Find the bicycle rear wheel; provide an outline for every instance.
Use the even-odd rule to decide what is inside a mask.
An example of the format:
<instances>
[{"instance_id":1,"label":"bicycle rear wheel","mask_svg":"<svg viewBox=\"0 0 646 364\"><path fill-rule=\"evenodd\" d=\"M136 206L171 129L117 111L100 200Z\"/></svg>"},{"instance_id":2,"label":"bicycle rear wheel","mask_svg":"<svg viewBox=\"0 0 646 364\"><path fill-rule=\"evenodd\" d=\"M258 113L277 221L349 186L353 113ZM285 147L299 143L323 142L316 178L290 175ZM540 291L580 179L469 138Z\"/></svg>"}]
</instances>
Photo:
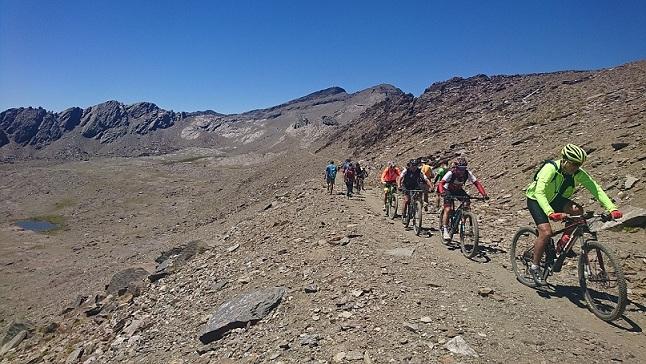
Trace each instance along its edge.
<instances>
[{"instance_id":1,"label":"bicycle rear wheel","mask_svg":"<svg viewBox=\"0 0 646 364\"><path fill-rule=\"evenodd\" d=\"M518 281L527 286L532 287L536 287L537 286L529 270L533 260L534 250L534 243L538 235L537 230L531 227L521 227L514 235L510 249L510 254L511 266L516 276ZM542 255L540 267L544 273L546 266L545 261L545 254Z\"/></svg>"},{"instance_id":2,"label":"bicycle rear wheel","mask_svg":"<svg viewBox=\"0 0 646 364\"><path fill-rule=\"evenodd\" d=\"M475 256L478 251L479 237L479 232L477 218L474 214L468 211L464 211L462 219L459 230L460 236L460 241L461 249L463 253L467 258L471 258Z\"/></svg>"},{"instance_id":3,"label":"bicycle rear wheel","mask_svg":"<svg viewBox=\"0 0 646 364\"><path fill-rule=\"evenodd\" d=\"M578 267L579 281L590 310L598 317L605 321L614 321L622 315L625 309L627 302L627 292L626 283L623 272L614 255L606 246L594 240L583 245L578 262Z\"/></svg>"},{"instance_id":4,"label":"bicycle rear wheel","mask_svg":"<svg viewBox=\"0 0 646 364\"><path fill-rule=\"evenodd\" d=\"M420 235L420 234L422 230L422 221L423 213L422 202L420 201L416 201L414 205L415 207L415 211L413 225L416 235Z\"/></svg>"}]
</instances>

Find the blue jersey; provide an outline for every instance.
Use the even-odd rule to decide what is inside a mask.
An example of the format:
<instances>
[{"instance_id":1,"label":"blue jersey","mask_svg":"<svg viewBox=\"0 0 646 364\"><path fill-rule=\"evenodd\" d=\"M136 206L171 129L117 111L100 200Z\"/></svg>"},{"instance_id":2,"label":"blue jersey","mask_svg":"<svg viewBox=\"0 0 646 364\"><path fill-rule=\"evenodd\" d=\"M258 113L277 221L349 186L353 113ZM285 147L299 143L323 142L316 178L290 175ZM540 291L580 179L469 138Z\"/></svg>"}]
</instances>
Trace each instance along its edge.
<instances>
[{"instance_id":1,"label":"blue jersey","mask_svg":"<svg viewBox=\"0 0 646 364\"><path fill-rule=\"evenodd\" d=\"M326 175L328 178L335 179L336 177L337 170L337 166L333 164L329 164L326 168Z\"/></svg>"}]
</instances>

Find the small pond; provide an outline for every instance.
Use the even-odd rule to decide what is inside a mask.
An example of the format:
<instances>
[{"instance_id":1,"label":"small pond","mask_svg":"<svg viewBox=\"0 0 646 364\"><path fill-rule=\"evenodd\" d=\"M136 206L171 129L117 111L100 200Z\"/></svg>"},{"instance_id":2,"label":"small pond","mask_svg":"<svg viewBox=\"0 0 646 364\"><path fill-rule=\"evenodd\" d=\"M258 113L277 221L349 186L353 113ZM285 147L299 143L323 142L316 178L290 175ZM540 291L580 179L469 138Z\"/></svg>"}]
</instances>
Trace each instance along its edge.
<instances>
[{"instance_id":1,"label":"small pond","mask_svg":"<svg viewBox=\"0 0 646 364\"><path fill-rule=\"evenodd\" d=\"M45 232L56 229L61 225L53 223L48 221L35 219L27 219L25 220L19 220L15 222L16 225L24 229L33 231L38 232Z\"/></svg>"}]
</instances>

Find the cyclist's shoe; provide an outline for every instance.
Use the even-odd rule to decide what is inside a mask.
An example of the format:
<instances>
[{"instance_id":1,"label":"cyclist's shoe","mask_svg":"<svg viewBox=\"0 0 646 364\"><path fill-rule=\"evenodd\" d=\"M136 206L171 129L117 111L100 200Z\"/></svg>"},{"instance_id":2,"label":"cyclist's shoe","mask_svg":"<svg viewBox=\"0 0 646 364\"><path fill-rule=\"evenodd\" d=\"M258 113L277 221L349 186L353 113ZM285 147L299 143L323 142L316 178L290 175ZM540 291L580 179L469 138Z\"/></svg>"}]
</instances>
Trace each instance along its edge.
<instances>
[{"instance_id":1,"label":"cyclist's shoe","mask_svg":"<svg viewBox=\"0 0 646 364\"><path fill-rule=\"evenodd\" d=\"M451 237L447 228L445 226L443 229L443 239L446 241L450 241Z\"/></svg>"},{"instance_id":2,"label":"cyclist's shoe","mask_svg":"<svg viewBox=\"0 0 646 364\"><path fill-rule=\"evenodd\" d=\"M545 284L545 283L542 276L540 267L535 265L531 264L529 268L529 272L531 275L536 285L541 286Z\"/></svg>"}]
</instances>

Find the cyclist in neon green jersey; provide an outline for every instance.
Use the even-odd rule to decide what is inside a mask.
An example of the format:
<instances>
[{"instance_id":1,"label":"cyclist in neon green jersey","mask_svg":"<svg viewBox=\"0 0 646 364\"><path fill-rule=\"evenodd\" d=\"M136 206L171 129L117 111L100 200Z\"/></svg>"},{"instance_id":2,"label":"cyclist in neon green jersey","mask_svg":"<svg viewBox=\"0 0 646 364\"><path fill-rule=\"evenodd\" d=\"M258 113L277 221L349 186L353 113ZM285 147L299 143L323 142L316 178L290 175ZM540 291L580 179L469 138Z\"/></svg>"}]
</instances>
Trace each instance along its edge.
<instances>
[{"instance_id":1,"label":"cyclist in neon green jersey","mask_svg":"<svg viewBox=\"0 0 646 364\"><path fill-rule=\"evenodd\" d=\"M528 209L537 226L539 234L534 243L534 250L533 263L529 269L535 282L539 285L543 284L539 264L548 240L552 236L552 231L549 221L561 221L569 215L583 215L583 207L569 199L575 191L577 185L582 185L592 194L611 215L614 220L623 217L621 213L595 180L584 170L580 168L587 158L587 153L581 148L573 144L567 144L561 151L562 159L554 161L546 161L536 175L533 182L528 186L526 193Z\"/></svg>"}]
</instances>

